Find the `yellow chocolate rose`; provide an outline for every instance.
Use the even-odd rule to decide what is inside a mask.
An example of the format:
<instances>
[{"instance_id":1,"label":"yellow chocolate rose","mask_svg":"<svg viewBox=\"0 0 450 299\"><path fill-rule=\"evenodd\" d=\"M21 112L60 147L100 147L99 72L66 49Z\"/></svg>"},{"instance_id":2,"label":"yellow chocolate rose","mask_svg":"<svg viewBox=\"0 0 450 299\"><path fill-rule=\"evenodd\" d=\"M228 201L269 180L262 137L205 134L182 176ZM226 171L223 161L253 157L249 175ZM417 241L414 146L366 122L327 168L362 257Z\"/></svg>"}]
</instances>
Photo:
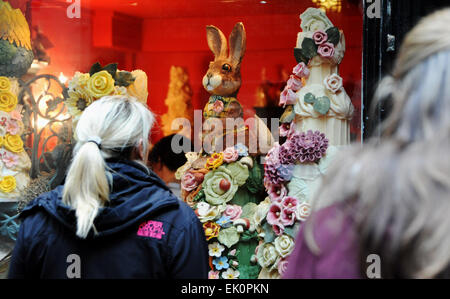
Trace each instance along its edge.
<instances>
[{"instance_id":1,"label":"yellow chocolate rose","mask_svg":"<svg viewBox=\"0 0 450 299\"><path fill-rule=\"evenodd\" d=\"M114 90L115 82L111 75L106 71L100 71L89 78L86 88L87 90L93 97L98 99L104 96L110 95Z\"/></svg>"},{"instance_id":2,"label":"yellow chocolate rose","mask_svg":"<svg viewBox=\"0 0 450 299\"><path fill-rule=\"evenodd\" d=\"M0 91L0 110L7 112L10 112L16 108L18 100L17 99L16 95L15 95L9 91Z\"/></svg>"},{"instance_id":3,"label":"yellow chocolate rose","mask_svg":"<svg viewBox=\"0 0 450 299\"><path fill-rule=\"evenodd\" d=\"M223 164L223 153L214 153L211 157L207 159L207 161L205 165L205 168L209 170L214 170L218 168L219 166Z\"/></svg>"},{"instance_id":4,"label":"yellow chocolate rose","mask_svg":"<svg viewBox=\"0 0 450 299\"><path fill-rule=\"evenodd\" d=\"M10 151L15 153L19 153L23 151L23 142L20 136L18 135L14 135L6 134L4 138L4 140L3 144L6 149Z\"/></svg>"},{"instance_id":5,"label":"yellow chocolate rose","mask_svg":"<svg viewBox=\"0 0 450 299\"><path fill-rule=\"evenodd\" d=\"M5 176L0 182L0 191L4 192L5 193L9 193L16 189L16 179L12 176Z\"/></svg>"},{"instance_id":6,"label":"yellow chocolate rose","mask_svg":"<svg viewBox=\"0 0 450 299\"><path fill-rule=\"evenodd\" d=\"M0 91L10 91L11 87L11 83L9 79L9 78L2 76L0 76Z\"/></svg>"}]
</instances>

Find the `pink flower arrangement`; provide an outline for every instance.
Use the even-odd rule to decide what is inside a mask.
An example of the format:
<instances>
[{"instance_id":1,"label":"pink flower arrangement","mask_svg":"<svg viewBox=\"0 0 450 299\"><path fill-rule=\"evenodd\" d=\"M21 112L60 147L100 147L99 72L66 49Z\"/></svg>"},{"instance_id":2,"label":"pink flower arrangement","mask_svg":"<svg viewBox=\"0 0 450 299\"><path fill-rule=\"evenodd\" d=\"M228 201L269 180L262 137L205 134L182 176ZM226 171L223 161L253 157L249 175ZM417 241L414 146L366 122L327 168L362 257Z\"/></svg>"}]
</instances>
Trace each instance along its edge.
<instances>
[{"instance_id":1,"label":"pink flower arrangement","mask_svg":"<svg viewBox=\"0 0 450 299\"><path fill-rule=\"evenodd\" d=\"M331 58L334 56L335 50L334 45L331 43L327 42L320 45L317 52L323 58Z\"/></svg>"},{"instance_id":2,"label":"pink flower arrangement","mask_svg":"<svg viewBox=\"0 0 450 299\"><path fill-rule=\"evenodd\" d=\"M308 68L305 64L306 63L302 62L298 64L293 68L293 74L300 78L307 77L309 76L310 72Z\"/></svg>"},{"instance_id":3,"label":"pink flower arrangement","mask_svg":"<svg viewBox=\"0 0 450 299\"><path fill-rule=\"evenodd\" d=\"M239 154L235 147L227 147L223 152L223 160L227 163L231 163L235 161L239 158Z\"/></svg>"},{"instance_id":4,"label":"pink flower arrangement","mask_svg":"<svg viewBox=\"0 0 450 299\"><path fill-rule=\"evenodd\" d=\"M229 217L231 221L233 221L237 219L241 216L242 212L242 207L238 205L227 205L225 210L223 214L224 216L228 216Z\"/></svg>"},{"instance_id":5,"label":"pink flower arrangement","mask_svg":"<svg viewBox=\"0 0 450 299\"><path fill-rule=\"evenodd\" d=\"M189 192L197 188L198 184L197 180L194 174L190 172L186 172L182 178L181 181L181 186L184 190Z\"/></svg>"},{"instance_id":6,"label":"pink flower arrangement","mask_svg":"<svg viewBox=\"0 0 450 299\"><path fill-rule=\"evenodd\" d=\"M312 37L316 45L321 45L327 41L328 39L328 37L327 33L322 30L319 30L315 32Z\"/></svg>"},{"instance_id":7,"label":"pink flower arrangement","mask_svg":"<svg viewBox=\"0 0 450 299\"><path fill-rule=\"evenodd\" d=\"M291 91L296 91L300 90L303 86L302 82L297 76L293 75L291 75L289 81L288 79L286 88L293 90Z\"/></svg>"},{"instance_id":8,"label":"pink flower arrangement","mask_svg":"<svg viewBox=\"0 0 450 299\"><path fill-rule=\"evenodd\" d=\"M283 105L283 107L287 105L294 105L297 101L297 96L295 92L291 89L287 88L285 88L281 94L280 97L280 105Z\"/></svg>"}]
</instances>

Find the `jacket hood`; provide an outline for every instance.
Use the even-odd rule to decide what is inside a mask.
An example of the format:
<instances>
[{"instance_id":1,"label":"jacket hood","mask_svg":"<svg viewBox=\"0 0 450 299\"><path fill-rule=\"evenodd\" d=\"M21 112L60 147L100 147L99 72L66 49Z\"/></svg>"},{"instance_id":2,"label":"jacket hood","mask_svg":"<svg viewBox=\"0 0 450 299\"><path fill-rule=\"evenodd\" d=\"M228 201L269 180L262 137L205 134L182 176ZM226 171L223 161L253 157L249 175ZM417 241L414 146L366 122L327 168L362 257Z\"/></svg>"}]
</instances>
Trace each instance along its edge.
<instances>
[{"instance_id":1,"label":"jacket hood","mask_svg":"<svg viewBox=\"0 0 450 299\"><path fill-rule=\"evenodd\" d=\"M144 221L149 217L163 211L163 210L177 208L179 205L179 199L174 196L162 180L154 173L142 165L132 161L122 160L108 160L107 165L110 169L112 177L112 187L109 200L105 207L101 208L94 221L94 225L96 234L92 228L87 238L97 238L117 233L131 226ZM76 217L73 209L62 202L62 198L63 186L59 186L54 190L40 196L31 202L21 213L22 218L39 210L43 210L52 217L69 229L75 234L76 230Z\"/></svg>"}]
</instances>

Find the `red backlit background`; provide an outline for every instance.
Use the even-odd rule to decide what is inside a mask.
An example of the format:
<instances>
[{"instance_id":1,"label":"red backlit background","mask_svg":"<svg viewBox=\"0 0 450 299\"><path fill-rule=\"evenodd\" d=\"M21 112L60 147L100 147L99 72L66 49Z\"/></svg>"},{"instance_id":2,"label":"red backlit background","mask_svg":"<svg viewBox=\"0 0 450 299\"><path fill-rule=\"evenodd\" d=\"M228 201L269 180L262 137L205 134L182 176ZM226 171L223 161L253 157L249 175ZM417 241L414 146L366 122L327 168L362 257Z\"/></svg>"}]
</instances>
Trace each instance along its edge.
<instances>
[{"instance_id":1,"label":"red backlit background","mask_svg":"<svg viewBox=\"0 0 450 299\"><path fill-rule=\"evenodd\" d=\"M67 7L72 4L64 0L11 0L12 6L23 10L32 27L39 27L40 31L50 40L53 46L48 52L52 62L40 72L58 75L62 72L69 78L77 71L87 72L92 64L98 61L102 64L117 62L122 70L143 69L149 77L149 106L156 115L163 115L167 110L164 101L167 94L169 82L169 70L172 65L181 66L187 69L193 93L193 105L195 109L202 109L210 95L201 86L202 79L213 56L207 45L205 27L210 24L219 27L227 37L236 22L243 22L247 33L247 51L242 64L242 85L238 98L246 109L245 113L247 117L253 115L257 89L263 78L262 72L265 68L265 78L273 82L282 81L281 73L284 68L289 73L296 63L292 53L296 43L297 33L301 31L299 15L307 8L315 5L309 0L269 0L264 1L254 0L116 0L80 0L81 8L81 18L67 18ZM334 25L345 31L347 51L339 72L344 79L346 91L350 96L358 112L355 116L352 132L359 138L361 93L360 89L362 56L362 15L359 1L342 1L342 9L340 13L328 12L328 16ZM157 127L154 134L154 140L161 138L163 133Z\"/></svg>"}]
</instances>

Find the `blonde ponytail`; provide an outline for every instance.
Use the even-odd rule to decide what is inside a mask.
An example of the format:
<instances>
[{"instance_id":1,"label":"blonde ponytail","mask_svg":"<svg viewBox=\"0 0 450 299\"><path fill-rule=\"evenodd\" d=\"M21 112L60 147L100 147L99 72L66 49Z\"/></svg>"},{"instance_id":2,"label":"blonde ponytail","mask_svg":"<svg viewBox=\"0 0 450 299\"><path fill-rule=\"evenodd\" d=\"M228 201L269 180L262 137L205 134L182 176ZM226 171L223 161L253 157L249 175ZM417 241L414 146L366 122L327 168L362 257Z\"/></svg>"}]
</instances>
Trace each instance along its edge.
<instances>
[{"instance_id":1,"label":"blonde ponytail","mask_svg":"<svg viewBox=\"0 0 450 299\"><path fill-rule=\"evenodd\" d=\"M78 152L75 156L69 169L63 193L63 197L76 211L77 223L77 235L84 239L88 234L99 209L109 198L109 188L105 170L105 163L98 146L92 142L86 142L80 148Z\"/></svg>"},{"instance_id":2,"label":"blonde ponytail","mask_svg":"<svg viewBox=\"0 0 450 299\"><path fill-rule=\"evenodd\" d=\"M148 137L154 121L153 114L143 105L134 98L123 96L109 96L96 101L85 110L79 120L76 129L77 143L74 150L74 157L68 171L63 191L63 202L75 209L77 221L77 228L76 235L82 238L86 238L92 228L96 229L93 224L99 210L109 200L110 184L105 159L120 156L129 155L129 149L138 148L141 142L145 153L149 146Z\"/></svg>"}]
</instances>

